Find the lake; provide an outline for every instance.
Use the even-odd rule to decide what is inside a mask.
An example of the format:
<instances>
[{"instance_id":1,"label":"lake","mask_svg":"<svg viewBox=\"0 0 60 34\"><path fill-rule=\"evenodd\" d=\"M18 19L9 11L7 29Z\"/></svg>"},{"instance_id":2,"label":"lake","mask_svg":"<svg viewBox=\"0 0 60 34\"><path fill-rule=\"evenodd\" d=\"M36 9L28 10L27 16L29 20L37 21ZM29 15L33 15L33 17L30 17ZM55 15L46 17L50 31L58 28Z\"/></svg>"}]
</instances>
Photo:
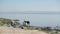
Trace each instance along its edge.
<instances>
[{"instance_id":1,"label":"lake","mask_svg":"<svg viewBox=\"0 0 60 34\"><path fill-rule=\"evenodd\" d=\"M18 14L0 14L0 18L4 18L15 19L19 19L21 24L22 24L24 20L29 20L30 21L30 25L37 26L52 26L52 27L56 26L60 26L60 14L20 14L16 13Z\"/></svg>"}]
</instances>

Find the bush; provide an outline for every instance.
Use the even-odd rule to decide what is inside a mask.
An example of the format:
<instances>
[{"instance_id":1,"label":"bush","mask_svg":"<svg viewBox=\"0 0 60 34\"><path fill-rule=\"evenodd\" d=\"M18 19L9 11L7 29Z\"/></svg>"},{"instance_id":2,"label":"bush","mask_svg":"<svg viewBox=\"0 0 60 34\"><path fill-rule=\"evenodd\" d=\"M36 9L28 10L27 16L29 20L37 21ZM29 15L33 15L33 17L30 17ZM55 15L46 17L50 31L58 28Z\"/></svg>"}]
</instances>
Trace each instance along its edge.
<instances>
[{"instance_id":1,"label":"bush","mask_svg":"<svg viewBox=\"0 0 60 34\"><path fill-rule=\"evenodd\" d=\"M40 29L43 31L47 31L47 32L51 31L51 27L45 27Z\"/></svg>"}]
</instances>

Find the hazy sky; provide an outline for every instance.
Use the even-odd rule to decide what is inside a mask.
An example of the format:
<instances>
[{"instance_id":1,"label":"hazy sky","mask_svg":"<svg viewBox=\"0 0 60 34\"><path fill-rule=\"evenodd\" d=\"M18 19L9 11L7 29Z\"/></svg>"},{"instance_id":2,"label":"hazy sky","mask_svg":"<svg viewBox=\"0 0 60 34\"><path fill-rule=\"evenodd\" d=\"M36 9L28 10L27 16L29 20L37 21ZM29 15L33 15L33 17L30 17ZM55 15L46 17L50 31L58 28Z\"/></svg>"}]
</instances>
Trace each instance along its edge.
<instances>
[{"instance_id":1,"label":"hazy sky","mask_svg":"<svg viewBox=\"0 0 60 34\"><path fill-rule=\"evenodd\" d=\"M57 25L60 26L60 13L59 13L60 12L60 0L0 0L0 14L1 15L0 18L2 17L2 18L20 19L20 21L23 21L23 20L29 20L31 22L31 25L40 25L40 26L55 26ZM58 12L59 14L20 14L19 11L21 12L22 11L24 12L24 11L33 11L34 12L34 11L53 11L57 13ZM13 12L16 12L17 14L14 14ZM39 13L39 12L35 12L35 13ZM11 14L10 12L12 12ZM46 12L49 13L49 12ZM59 11L59 12L58 12ZM5 13L6 12L6 13ZM9 12L9 13L8 12ZM28 13L28 12L27 12ZM30 13L30 12L29 13ZM32 13L32 12L31 12ZM4 13L5 13L5 14ZM10 14L9 13L10 13Z\"/></svg>"},{"instance_id":2,"label":"hazy sky","mask_svg":"<svg viewBox=\"0 0 60 34\"><path fill-rule=\"evenodd\" d=\"M0 0L0 13L1 11L4 12L11 11L9 12L15 11L19 11L17 12L22 11L60 11L60 0Z\"/></svg>"}]
</instances>

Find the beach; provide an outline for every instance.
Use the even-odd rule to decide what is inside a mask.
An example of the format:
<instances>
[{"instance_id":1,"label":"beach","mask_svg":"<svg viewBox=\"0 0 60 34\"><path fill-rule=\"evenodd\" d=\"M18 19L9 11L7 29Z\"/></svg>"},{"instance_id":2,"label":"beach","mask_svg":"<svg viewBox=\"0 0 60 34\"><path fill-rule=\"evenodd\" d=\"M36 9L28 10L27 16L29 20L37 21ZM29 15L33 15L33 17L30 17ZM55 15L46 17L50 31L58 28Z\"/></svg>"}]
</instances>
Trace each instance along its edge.
<instances>
[{"instance_id":1,"label":"beach","mask_svg":"<svg viewBox=\"0 0 60 34\"><path fill-rule=\"evenodd\" d=\"M34 30L26 30L18 28L8 27L4 26L0 26L0 34L48 34L42 31Z\"/></svg>"}]
</instances>

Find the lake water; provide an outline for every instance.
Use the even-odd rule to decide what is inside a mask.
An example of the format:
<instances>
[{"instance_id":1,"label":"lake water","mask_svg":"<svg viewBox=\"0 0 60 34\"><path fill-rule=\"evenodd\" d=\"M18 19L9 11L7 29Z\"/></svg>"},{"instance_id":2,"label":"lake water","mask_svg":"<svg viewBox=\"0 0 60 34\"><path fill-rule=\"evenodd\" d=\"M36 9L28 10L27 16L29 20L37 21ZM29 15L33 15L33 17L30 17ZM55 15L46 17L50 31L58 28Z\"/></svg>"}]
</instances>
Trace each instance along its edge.
<instances>
[{"instance_id":1,"label":"lake water","mask_svg":"<svg viewBox=\"0 0 60 34\"><path fill-rule=\"evenodd\" d=\"M15 19L19 19L21 24L22 23L23 23L24 20L29 20L30 21L30 25L37 26L60 26L60 14L0 14L0 18L4 18Z\"/></svg>"}]
</instances>

